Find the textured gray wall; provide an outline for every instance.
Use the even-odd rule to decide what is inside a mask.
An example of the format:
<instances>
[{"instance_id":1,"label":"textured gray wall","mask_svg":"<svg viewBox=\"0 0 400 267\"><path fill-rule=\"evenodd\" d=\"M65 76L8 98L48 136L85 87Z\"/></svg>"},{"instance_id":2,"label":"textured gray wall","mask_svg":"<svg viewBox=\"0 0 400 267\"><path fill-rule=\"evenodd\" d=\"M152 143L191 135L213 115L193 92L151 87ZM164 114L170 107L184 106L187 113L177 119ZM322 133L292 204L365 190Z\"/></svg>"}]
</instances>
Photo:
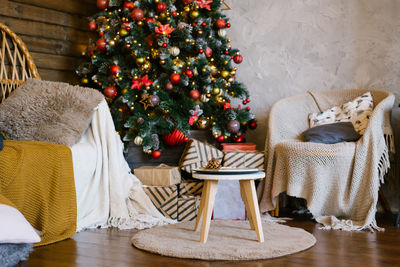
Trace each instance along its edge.
<instances>
[{"instance_id":1,"label":"textured gray wall","mask_svg":"<svg viewBox=\"0 0 400 267\"><path fill-rule=\"evenodd\" d=\"M231 0L226 0L233 10L225 12L230 18L232 26L228 34L231 38L233 46L239 48L244 57L244 62L239 66L238 79L246 84L252 96L251 106L259 121L258 130L248 133L248 141L256 142L259 149L264 149L266 118L271 105L281 98L305 92L310 89L330 90L335 89L370 88L387 90L396 94L396 107L393 113L393 126L400 135L400 112L398 107L400 95L400 0ZM397 167L397 172L387 183L385 191L393 206L397 206L398 176L399 172ZM400 148L397 144L397 151L400 152Z\"/></svg>"}]
</instances>

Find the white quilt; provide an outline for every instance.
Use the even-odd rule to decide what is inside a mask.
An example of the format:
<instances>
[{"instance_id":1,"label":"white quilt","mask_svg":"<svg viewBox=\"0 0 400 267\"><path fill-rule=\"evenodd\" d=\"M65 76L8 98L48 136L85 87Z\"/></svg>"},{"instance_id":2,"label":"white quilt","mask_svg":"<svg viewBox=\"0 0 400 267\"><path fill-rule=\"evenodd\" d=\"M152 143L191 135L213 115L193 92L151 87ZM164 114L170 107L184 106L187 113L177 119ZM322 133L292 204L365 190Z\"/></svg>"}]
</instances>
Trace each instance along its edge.
<instances>
[{"instance_id":1,"label":"white quilt","mask_svg":"<svg viewBox=\"0 0 400 267\"><path fill-rule=\"evenodd\" d=\"M123 155L123 144L115 129L107 103L104 99L95 111L90 126L78 143L71 147L73 157L74 173L77 198L77 232L87 228L104 227L117 227L121 229L129 229L133 228L142 229L174 222L174 221L167 219L156 209L148 197L142 189L142 184L132 173Z\"/></svg>"}]
</instances>

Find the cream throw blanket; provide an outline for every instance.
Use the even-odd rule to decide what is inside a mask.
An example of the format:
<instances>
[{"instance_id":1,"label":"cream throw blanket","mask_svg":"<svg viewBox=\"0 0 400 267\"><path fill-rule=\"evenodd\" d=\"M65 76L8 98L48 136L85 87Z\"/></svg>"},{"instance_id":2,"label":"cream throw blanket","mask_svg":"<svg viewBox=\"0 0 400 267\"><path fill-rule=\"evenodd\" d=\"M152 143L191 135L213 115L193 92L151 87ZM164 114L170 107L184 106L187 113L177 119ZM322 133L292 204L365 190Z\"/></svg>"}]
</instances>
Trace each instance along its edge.
<instances>
[{"instance_id":1,"label":"cream throw blanket","mask_svg":"<svg viewBox=\"0 0 400 267\"><path fill-rule=\"evenodd\" d=\"M104 99L95 111L89 128L80 141L71 148L73 157L74 170L77 198L77 231L98 226L105 227L117 227L121 229L128 229L133 228L142 229L173 222L174 221L165 218L154 206L146 194L142 189L142 184L132 173L123 155L123 144L119 136L116 132L107 104Z\"/></svg>"},{"instance_id":2,"label":"cream throw blanket","mask_svg":"<svg viewBox=\"0 0 400 267\"><path fill-rule=\"evenodd\" d=\"M266 143L266 180L258 189L260 200L260 208L263 212L274 209L275 197L285 190L288 195L306 199L308 208L318 222L322 223L327 229L333 228L346 230L381 229L376 225L375 216L379 188L385 174L389 168L389 151L394 152L393 136L390 121L391 112L394 102L394 96L388 92L373 90L342 90L338 91L319 91L287 98L276 103L272 108L269 117L268 131ZM364 135L358 142L344 142L332 145L303 142L300 133L309 128L308 113L322 111L349 101L368 91L372 93L375 107Z\"/></svg>"}]
</instances>

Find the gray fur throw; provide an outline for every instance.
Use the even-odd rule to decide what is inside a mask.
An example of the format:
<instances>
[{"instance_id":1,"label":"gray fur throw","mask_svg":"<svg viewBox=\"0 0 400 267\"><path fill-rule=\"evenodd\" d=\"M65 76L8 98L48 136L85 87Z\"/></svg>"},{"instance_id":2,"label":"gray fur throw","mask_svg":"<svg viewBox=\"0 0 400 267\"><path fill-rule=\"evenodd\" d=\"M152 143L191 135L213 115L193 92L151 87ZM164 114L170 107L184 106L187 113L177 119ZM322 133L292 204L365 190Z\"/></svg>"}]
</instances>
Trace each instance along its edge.
<instances>
[{"instance_id":1,"label":"gray fur throw","mask_svg":"<svg viewBox=\"0 0 400 267\"><path fill-rule=\"evenodd\" d=\"M33 244L0 244L0 266L5 267L11 267L17 265L19 262L27 259L29 255L33 250Z\"/></svg>"},{"instance_id":2,"label":"gray fur throw","mask_svg":"<svg viewBox=\"0 0 400 267\"><path fill-rule=\"evenodd\" d=\"M75 144L81 137L90 124L94 109L103 99L103 95L96 90L84 87L74 86L64 83L57 82L43 81L36 79L29 79L12 93L0 106L0 132L4 132L9 139L18 140L31 140L40 141L71 146Z\"/></svg>"}]
</instances>

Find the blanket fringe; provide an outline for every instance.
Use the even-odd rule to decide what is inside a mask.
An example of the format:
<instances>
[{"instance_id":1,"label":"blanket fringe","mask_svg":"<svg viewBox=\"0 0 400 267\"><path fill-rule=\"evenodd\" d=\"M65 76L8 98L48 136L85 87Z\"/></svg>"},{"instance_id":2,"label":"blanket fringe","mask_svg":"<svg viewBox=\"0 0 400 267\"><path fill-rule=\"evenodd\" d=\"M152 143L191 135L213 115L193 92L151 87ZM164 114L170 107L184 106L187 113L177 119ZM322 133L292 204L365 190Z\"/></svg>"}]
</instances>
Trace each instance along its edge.
<instances>
[{"instance_id":1,"label":"blanket fringe","mask_svg":"<svg viewBox=\"0 0 400 267\"><path fill-rule=\"evenodd\" d=\"M318 222L324 225L318 228L324 230L333 230L354 231L361 231L368 230L372 232L377 231L381 231L379 232L385 231L385 229L381 227L378 226L375 218L374 217L370 223L363 226L359 226L355 224L352 220L338 219L336 217L332 216L322 216L317 218L316 217L317 223Z\"/></svg>"},{"instance_id":2,"label":"blanket fringe","mask_svg":"<svg viewBox=\"0 0 400 267\"><path fill-rule=\"evenodd\" d=\"M383 184L384 182L384 177L388 172L390 168L390 160L389 151L391 154L395 152L393 136L392 134L384 134L384 138L386 143L386 146L381 156L378 166L379 178L381 183Z\"/></svg>"}]
</instances>

